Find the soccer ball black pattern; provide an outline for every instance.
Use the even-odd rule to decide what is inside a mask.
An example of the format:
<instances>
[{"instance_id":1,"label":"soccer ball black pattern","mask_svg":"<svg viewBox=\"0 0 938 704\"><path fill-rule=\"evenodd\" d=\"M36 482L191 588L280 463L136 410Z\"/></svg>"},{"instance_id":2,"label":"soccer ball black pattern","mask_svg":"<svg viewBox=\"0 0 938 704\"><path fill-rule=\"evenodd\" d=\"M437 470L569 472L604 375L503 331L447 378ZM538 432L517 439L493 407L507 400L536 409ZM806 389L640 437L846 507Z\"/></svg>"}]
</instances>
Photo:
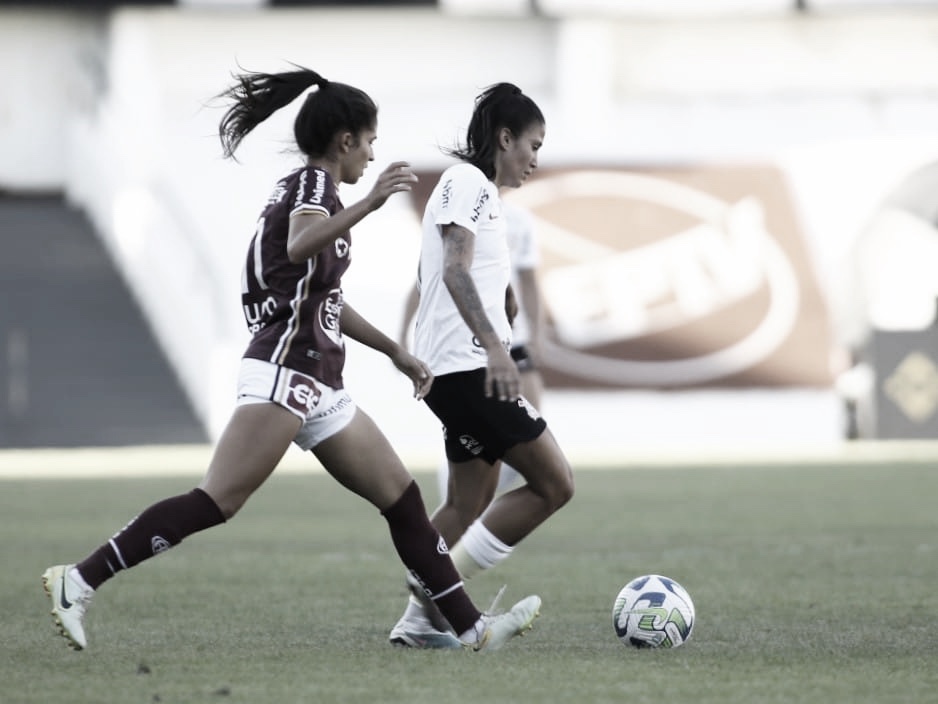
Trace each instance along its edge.
<instances>
[{"instance_id":1,"label":"soccer ball black pattern","mask_svg":"<svg viewBox=\"0 0 938 704\"><path fill-rule=\"evenodd\" d=\"M695 607L688 592L675 580L659 575L645 575L632 580L617 595L613 608L613 624L617 637L626 645L642 648L672 648L680 646L690 638L695 622Z\"/></svg>"}]
</instances>

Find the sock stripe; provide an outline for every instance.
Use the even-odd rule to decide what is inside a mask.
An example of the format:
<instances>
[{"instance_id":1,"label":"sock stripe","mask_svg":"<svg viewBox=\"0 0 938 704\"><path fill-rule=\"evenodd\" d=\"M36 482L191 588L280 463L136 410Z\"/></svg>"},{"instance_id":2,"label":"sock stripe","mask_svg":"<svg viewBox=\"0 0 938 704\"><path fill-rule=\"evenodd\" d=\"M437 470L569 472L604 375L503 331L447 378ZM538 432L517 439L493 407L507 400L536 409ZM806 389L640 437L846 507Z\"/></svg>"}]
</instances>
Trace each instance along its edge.
<instances>
[{"instance_id":1,"label":"sock stripe","mask_svg":"<svg viewBox=\"0 0 938 704\"><path fill-rule=\"evenodd\" d=\"M437 594L430 597L433 602L452 593L462 588L464 585L463 581L460 581L455 584L441 592Z\"/></svg>"},{"instance_id":2,"label":"sock stripe","mask_svg":"<svg viewBox=\"0 0 938 704\"><path fill-rule=\"evenodd\" d=\"M122 569L127 569L127 565L114 539L110 539L108 542L121 565Z\"/></svg>"}]
</instances>

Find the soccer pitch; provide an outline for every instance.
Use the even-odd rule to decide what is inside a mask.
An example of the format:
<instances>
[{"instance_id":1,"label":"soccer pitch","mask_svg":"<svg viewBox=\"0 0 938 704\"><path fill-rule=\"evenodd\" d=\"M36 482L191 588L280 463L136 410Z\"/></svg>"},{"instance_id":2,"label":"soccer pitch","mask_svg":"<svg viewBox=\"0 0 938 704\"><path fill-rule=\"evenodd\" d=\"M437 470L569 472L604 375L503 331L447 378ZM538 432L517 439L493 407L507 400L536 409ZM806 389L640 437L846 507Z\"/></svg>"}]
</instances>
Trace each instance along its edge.
<instances>
[{"instance_id":1,"label":"soccer pitch","mask_svg":"<svg viewBox=\"0 0 938 704\"><path fill-rule=\"evenodd\" d=\"M403 573L380 514L321 473L276 473L231 523L198 535L103 586L85 619L90 648L74 653L54 632L39 577L46 565L81 558L152 501L192 488L195 477L0 480L0 609L5 629L0 650L0 700L5 704L172 702L300 702L444 704L451 702L686 702L724 704L763 702L938 702L938 511L938 474L932 461L921 458L857 463L639 466L609 470L579 469L574 500L518 548L510 561L468 583L469 591L483 608L502 584L508 584L503 605L533 592L543 596L543 609L533 631L493 653L409 651L391 647L385 639L405 604ZM634 650L617 641L610 621L614 595L631 578L648 572L669 575L689 589L698 619L690 643L671 651ZM435 501L435 476L417 474L429 504Z\"/></svg>"}]
</instances>

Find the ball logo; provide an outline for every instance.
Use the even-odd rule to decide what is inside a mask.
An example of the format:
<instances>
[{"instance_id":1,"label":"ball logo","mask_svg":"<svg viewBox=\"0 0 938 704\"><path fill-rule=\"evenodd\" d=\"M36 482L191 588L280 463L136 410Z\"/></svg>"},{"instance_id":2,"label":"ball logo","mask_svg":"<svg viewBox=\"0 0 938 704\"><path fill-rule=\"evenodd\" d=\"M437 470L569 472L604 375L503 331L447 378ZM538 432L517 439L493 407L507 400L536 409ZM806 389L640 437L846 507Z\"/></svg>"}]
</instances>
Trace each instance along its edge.
<instances>
[{"instance_id":1,"label":"ball logo","mask_svg":"<svg viewBox=\"0 0 938 704\"><path fill-rule=\"evenodd\" d=\"M541 283L552 330L542 349L547 367L580 382L629 386L679 386L712 383L769 363L797 335L808 290L811 305L820 305L805 263L792 261L801 246L796 227L789 225L777 233L768 225L767 202L777 212L790 210L784 188L771 169L756 169L752 184L729 168L701 172L726 191L726 181L735 179L732 197L723 199L678 178L610 170L567 171L541 177L505 197L531 211L542 255ZM798 344L814 351L810 371L802 364L786 374L817 380L827 377L827 332L807 336L802 328ZM823 306L817 316L826 328Z\"/></svg>"}]
</instances>

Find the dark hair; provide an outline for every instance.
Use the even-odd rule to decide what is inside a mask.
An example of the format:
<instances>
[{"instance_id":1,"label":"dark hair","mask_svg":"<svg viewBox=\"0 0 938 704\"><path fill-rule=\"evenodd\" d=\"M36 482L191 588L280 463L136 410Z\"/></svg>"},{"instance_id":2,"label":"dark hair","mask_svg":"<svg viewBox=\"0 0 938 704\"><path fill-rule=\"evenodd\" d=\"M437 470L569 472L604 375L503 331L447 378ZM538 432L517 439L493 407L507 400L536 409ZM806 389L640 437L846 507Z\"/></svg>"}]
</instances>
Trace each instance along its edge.
<instances>
[{"instance_id":1,"label":"dark hair","mask_svg":"<svg viewBox=\"0 0 938 704\"><path fill-rule=\"evenodd\" d=\"M329 81L316 72L297 65L297 70L272 74L257 72L233 74L237 82L217 97L234 101L220 121L219 135L225 157L233 158L234 153L246 135L276 111L292 102L305 90L315 85L317 89L307 95L294 121L294 136L298 147L305 155L316 157L325 155L335 134L346 130L358 136L364 129L375 127L377 119L377 105L363 90L345 84Z\"/></svg>"},{"instance_id":2,"label":"dark hair","mask_svg":"<svg viewBox=\"0 0 938 704\"><path fill-rule=\"evenodd\" d=\"M496 137L498 129L507 128L513 135L518 136L527 128L536 123L545 124L544 116L536 103L519 88L511 83L502 82L487 87L475 100L475 106L466 135L465 146L444 150L450 155L472 164L480 169L490 180L495 174L495 157L497 145Z\"/></svg>"}]
</instances>

